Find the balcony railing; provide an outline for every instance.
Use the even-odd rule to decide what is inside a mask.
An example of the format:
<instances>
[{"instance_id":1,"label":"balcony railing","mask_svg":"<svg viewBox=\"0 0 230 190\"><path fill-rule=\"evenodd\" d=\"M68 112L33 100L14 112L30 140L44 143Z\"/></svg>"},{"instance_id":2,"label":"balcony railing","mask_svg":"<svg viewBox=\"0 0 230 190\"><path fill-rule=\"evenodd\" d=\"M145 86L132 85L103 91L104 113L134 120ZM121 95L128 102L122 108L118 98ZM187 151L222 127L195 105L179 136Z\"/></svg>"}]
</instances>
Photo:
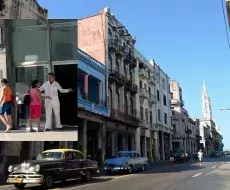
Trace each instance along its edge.
<instances>
[{"instance_id":1,"label":"balcony railing","mask_svg":"<svg viewBox=\"0 0 230 190\"><path fill-rule=\"evenodd\" d=\"M110 112L108 108L103 105L99 105L91 102L82 98L81 99L78 95L78 108L81 109L85 110L101 115L108 117L110 116Z\"/></svg>"},{"instance_id":2,"label":"balcony railing","mask_svg":"<svg viewBox=\"0 0 230 190\"><path fill-rule=\"evenodd\" d=\"M144 129L150 129L150 121L142 120L140 120L140 127Z\"/></svg>"},{"instance_id":3,"label":"balcony railing","mask_svg":"<svg viewBox=\"0 0 230 190\"><path fill-rule=\"evenodd\" d=\"M148 80L148 83L151 85L156 85L156 78L154 76L150 76Z\"/></svg>"},{"instance_id":4,"label":"balcony railing","mask_svg":"<svg viewBox=\"0 0 230 190\"><path fill-rule=\"evenodd\" d=\"M109 39L108 42L108 46L110 50L114 51L118 51L118 40L114 39Z\"/></svg>"},{"instance_id":5,"label":"balcony railing","mask_svg":"<svg viewBox=\"0 0 230 190\"><path fill-rule=\"evenodd\" d=\"M120 57L124 56L124 50L125 50L124 46L120 45L118 45L118 49L117 50L116 55Z\"/></svg>"},{"instance_id":6,"label":"balcony railing","mask_svg":"<svg viewBox=\"0 0 230 190\"><path fill-rule=\"evenodd\" d=\"M144 69L139 69L139 78L144 79L148 79L148 72Z\"/></svg>"},{"instance_id":7,"label":"balcony railing","mask_svg":"<svg viewBox=\"0 0 230 190\"><path fill-rule=\"evenodd\" d=\"M151 104L155 104L156 102L156 96L152 94L151 94L149 98L149 103Z\"/></svg>"},{"instance_id":8,"label":"balcony railing","mask_svg":"<svg viewBox=\"0 0 230 190\"><path fill-rule=\"evenodd\" d=\"M137 111L135 110L130 111L129 112L130 108L129 106L127 110L127 107L124 108L125 111L121 111L116 109L111 109L111 119L114 120L115 120L122 123L123 124L128 124L134 127L138 127L139 125L139 119L137 117Z\"/></svg>"},{"instance_id":9,"label":"balcony railing","mask_svg":"<svg viewBox=\"0 0 230 190\"><path fill-rule=\"evenodd\" d=\"M120 85L122 85L120 86L124 85L125 81L125 77L118 72L119 71L113 70L110 69L109 72L109 79L110 81L115 82Z\"/></svg>"},{"instance_id":10,"label":"balcony railing","mask_svg":"<svg viewBox=\"0 0 230 190\"><path fill-rule=\"evenodd\" d=\"M149 93L147 89L143 88L142 87L139 91L139 96L144 99L148 99L149 97Z\"/></svg>"},{"instance_id":11,"label":"balcony railing","mask_svg":"<svg viewBox=\"0 0 230 190\"><path fill-rule=\"evenodd\" d=\"M124 60L125 64L127 64L131 63L132 59L131 53L129 52L125 52L124 55Z\"/></svg>"}]
</instances>

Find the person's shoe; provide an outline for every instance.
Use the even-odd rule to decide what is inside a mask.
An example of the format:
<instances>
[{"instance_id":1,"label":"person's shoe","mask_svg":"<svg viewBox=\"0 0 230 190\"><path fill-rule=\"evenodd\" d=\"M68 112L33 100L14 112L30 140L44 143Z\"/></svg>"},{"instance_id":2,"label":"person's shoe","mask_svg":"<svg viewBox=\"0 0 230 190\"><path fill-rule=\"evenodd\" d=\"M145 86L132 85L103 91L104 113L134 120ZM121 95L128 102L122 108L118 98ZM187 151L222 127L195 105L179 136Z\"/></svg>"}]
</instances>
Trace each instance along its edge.
<instances>
[{"instance_id":1,"label":"person's shoe","mask_svg":"<svg viewBox=\"0 0 230 190\"><path fill-rule=\"evenodd\" d=\"M43 130L39 128L37 131L38 132L45 132Z\"/></svg>"},{"instance_id":2,"label":"person's shoe","mask_svg":"<svg viewBox=\"0 0 230 190\"><path fill-rule=\"evenodd\" d=\"M51 130L47 128L46 130L45 128L45 131L49 131Z\"/></svg>"},{"instance_id":3,"label":"person's shoe","mask_svg":"<svg viewBox=\"0 0 230 190\"><path fill-rule=\"evenodd\" d=\"M31 127L30 132L36 132L36 130L32 128Z\"/></svg>"}]
</instances>

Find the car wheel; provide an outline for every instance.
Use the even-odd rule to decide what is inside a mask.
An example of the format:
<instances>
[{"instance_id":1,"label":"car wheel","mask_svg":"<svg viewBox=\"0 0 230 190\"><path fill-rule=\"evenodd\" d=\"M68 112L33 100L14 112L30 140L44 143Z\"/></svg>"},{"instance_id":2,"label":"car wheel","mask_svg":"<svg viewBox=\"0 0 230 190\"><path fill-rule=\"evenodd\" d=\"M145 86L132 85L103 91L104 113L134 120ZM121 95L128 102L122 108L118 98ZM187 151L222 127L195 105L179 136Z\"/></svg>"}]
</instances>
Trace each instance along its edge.
<instances>
[{"instance_id":1,"label":"car wheel","mask_svg":"<svg viewBox=\"0 0 230 190\"><path fill-rule=\"evenodd\" d=\"M46 174L45 174L43 186L44 188L48 188L48 189L53 187L54 181L55 181L54 177L52 173L48 173Z\"/></svg>"},{"instance_id":2,"label":"car wheel","mask_svg":"<svg viewBox=\"0 0 230 190\"><path fill-rule=\"evenodd\" d=\"M18 189L24 189L26 185L27 184L14 184L14 186Z\"/></svg>"},{"instance_id":3,"label":"car wheel","mask_svg":"<svg viewBox=\"0 0 230 190\"><path fill-rule=\"evenodd\" d=\"M82 180L86 181L84 182L89 182L91 180L92 176L92 172L90 170L86 170L85 175L83 175L81 176Z\"/></svg>"}]
</instances>

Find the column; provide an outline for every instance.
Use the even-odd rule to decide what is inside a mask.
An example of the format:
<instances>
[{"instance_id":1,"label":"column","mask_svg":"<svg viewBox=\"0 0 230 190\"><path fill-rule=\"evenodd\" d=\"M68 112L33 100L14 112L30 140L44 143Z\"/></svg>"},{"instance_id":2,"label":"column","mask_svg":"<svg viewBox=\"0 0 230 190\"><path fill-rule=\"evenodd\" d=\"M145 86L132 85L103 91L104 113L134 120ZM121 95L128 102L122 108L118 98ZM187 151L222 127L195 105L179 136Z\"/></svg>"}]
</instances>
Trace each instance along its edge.
<instances>
[{"instance_id":1,"label":"column","mask_svg":"<svg viewBox=\"0 0 230 190\"><path fill-rule=\"evenodd\" d=\"M165 156L164 143L164 132L161 132L161 159L164 160L165 160Z\"/></svg>"},{"instance_id":2,"label":"column","mask_svg":"<svg viewBox=\"0 0 230 190\"><path fill-rule=\"evenodd\" d=\"M88 99L88 74L85 74L84 77L84 93L85 97L84 97L87 101Z\"/></svg>"},{"instance_id":3,"label":"column","mask_svg":"<svg viewBox=\"0 0 230 190\"><path fill-rule=\"evenodd\" d=\"M103 82L99 81L99 91L98 94L99 92L98 96L99 100L98 102L100 106L102 103L102 83Z\"/></svg>"},{"instance_id":4,"label":"column","mask_svg":"<svg viewBox=\"0 0 230 190\"><path fill-rule=\"evenodd\" d=\"M136 144L135 142L135 147L136 151L140 153L141 149L140 147L141 145L140 141L141 143L140 138L140 127L136 129L135 140Z\"/></svg>"},{"instance_id":5,"label":"column","mask_svg":"<svg viewBox=\"0 0 230 190\"><path fill-rule=\"evenodd\" d=\"M104 162L104 153L105 155L103 144L105 143L103 143L105 139L105 134L103 134L104 132L104 128L105 128L104 124L100 124L100 126L98 132L98 150L99 148L98 152L99 150L98 154L100 154L99 158L101 159L99 160L98 161L99 166L102 166Z\"/></svg>"},{"instance_id":6,"label":"column","mask_svg":"<svg viewBox=\"0 0 230 190\"><path fill-rule=\"evenodd\" d=\"M117 142L117 138L116 140L117 136L117 132L112 132L112 156L116 156L117 148L117 143L116 145Z\"/></svg>"},{"instance_id":7,"label":"column","mask_svg":"<svg viewBox=\"0 0 230 190\"><path fill-rule=\"evenodd\" d=\"M152 140L152 136L150 134L150 143L149 141L150 145L149 144L150 147L150 161L153 162L153 153Z\"/></svg>"},{"instance_id":8,"label":"column","mask_svg":"<svg viewBox=\"0 0 230 190\"><path fill-rule=\"evenodd\" d=\"M172 150L172 135L170 133L169 140L169 149Z\"/></svg>"},{"instance_id":9,"label":"column","mask_svg":"<svg viewBox=\"0 0 230 190\"><path fill-rule=\"evenodd\" d=\"M159 160L159 143L158 132L154 132L155 146L154 144L155 148L154 146L155 149L154 156L156 160Z\"/></svg>"},{"instance_id":10,"label":"column","mask_svg":"<svg viewBox=\"0 0 230 190\"><path fill-rule=\"evenodd\" d=\"M83 123L82 135L81 133L82 137L82 150L83 154L85 157L86 159L87 155L87 120L84 120Z\"/></svg>"}]
</instances>

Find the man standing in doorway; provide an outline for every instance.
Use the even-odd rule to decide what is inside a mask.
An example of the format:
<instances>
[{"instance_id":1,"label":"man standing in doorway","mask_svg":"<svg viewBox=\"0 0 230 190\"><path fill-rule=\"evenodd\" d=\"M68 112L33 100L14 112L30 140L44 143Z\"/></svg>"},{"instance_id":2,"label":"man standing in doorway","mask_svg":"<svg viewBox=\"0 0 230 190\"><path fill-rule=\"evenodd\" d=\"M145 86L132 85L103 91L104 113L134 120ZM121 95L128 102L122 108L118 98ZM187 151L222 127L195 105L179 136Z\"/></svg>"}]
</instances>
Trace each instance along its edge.
<instances>
[{"instance_id":1,"label":"man standing in doorway","mask_svg":"<svg viewBox=\"0 0 230 190\"><path fill-rule=\"evenodd\" d=\"M40 92L45 91L45 104L46 116L46 120L45 131L50 131L52 126L52 120L53 120L52 116L52 112L54 112L56 127L58 129L62 128L60 117L60 104L58 95L58 91L62 93L67 93L72 91L72 89L63 89L57 81L55 81L55 77L54 73L50 72L52 73L48 73L48 81L43 84L40 88Z\"/></svg>"}]
</instances>

